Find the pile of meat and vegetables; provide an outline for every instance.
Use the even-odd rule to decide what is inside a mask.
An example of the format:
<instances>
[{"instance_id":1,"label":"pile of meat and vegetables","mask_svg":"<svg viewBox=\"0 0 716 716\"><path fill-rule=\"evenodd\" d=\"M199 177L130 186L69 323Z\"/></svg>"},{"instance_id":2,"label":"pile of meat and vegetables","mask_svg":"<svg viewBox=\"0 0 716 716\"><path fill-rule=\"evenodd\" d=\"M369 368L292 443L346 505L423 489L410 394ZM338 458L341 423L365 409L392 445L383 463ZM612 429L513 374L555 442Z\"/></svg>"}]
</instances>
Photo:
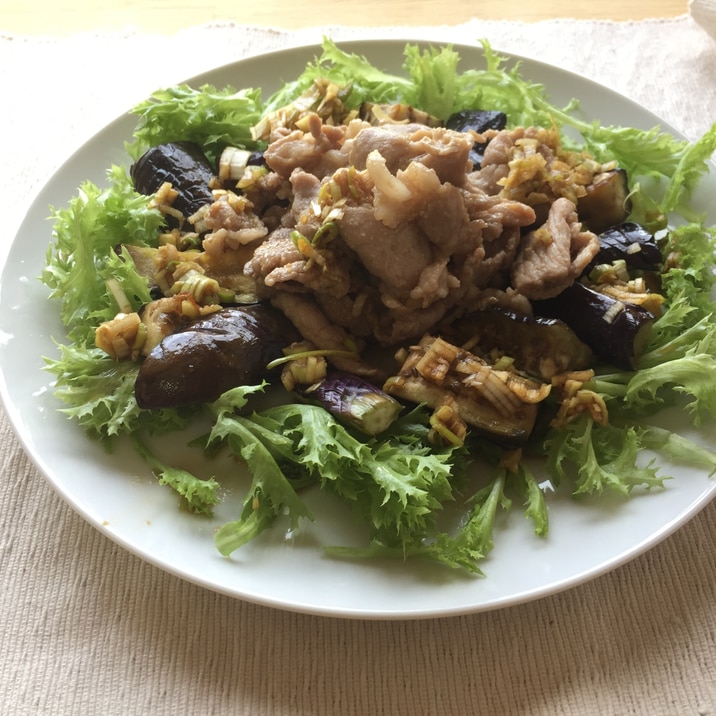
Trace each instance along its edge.
<instances>
[{"instance_id":1,"label":"pile of meat and vegetables","mask_svg":"<svg viewBox=\"0 0 716 716\"><path fill-rule=\"evenodd\" d=\"M714 471L715 453L651 421L656 412L678 401L695 425L716 413L716 344L712 301L714 230L688 203L716 145L716 128L693 144L660 131L606 127L579 118L577 103L563 109L550 105L543 87L531 84L484 43L486 69L459 70L454 50L406 46L405 76L388 74L325 40L320 58L264 102L259 90L176 87L158 92L135 109L139 119L127 166L109 169L109 189L86 182L68 207L54 210L55 230L43 279L59 301L68 339L47 362L66 412L103 440L126 434L162 482L175 488L188 508L208 514L220 498L217 480L193 475L151 449L151 437L209 417L209 427L192 442L210 458L222 450L241 458L251 472L241 513L215 533L218 550L227 555L278 521L296 528L302 519L315 520L302 498L302 491L318 485L349 501L366 527L366 544L326 546L332 555L426 557L475 572L492 546L496 514L518 500L540 536L548 533L548 486L579 494L661 487L666 476L639 455L646 449ZM452 502L464 505L456 525L444 525L440 514ZM268 391L273 401L255 402Z\"/></svg>"}]
</instances>

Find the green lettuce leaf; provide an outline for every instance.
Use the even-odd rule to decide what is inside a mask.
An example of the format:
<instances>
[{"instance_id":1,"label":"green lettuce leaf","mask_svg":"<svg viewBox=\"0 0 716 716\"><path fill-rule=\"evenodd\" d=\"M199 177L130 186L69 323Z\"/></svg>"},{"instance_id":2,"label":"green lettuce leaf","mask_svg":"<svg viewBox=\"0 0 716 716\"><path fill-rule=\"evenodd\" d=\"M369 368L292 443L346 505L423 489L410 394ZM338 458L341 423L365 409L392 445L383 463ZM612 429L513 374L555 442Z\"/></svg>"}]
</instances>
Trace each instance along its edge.
<instances>
[{"instance_id":1,"label":"green lettuce leaf","mask_svg":"<svg viewBox=\"0 0 716 716\"><path fill-rule=\"evenodd\" d=\"M348 91L344 101L349 109L358 108L365 100L379 103L396 101L405 94L414 93L414 87L408 78L385 72L371 64L365 57L342 50L332 40L325 38L322 44L322 53L313 61L308 63L296 79L285 83L282 87L268 98L264 107L264 115L268 114L290 104L313 85L316 80L325 78Z\"/></svg>"},{"instance_id":2,"label":"green lettuce leaf","mask_svg":"<svg viewBox=\"0 0 716 716\"><path fill-rule=\"evenodd\" d=\"M283 433L294 439L296 461L314 471L323 486L352 501L356 510L384 540L400 542L429 534L434 527L435 516L444 501L452 499L450 451L431 451L427 445L407 444L390 438L365 442L354 436L322 408L312 405L290 404L269 409L261 414L272 419L282 426Z\"/></svg>"},{"instance_id":3,"label":"green lettuce leaf","mask_svg":"<svg viewBox=\"0 0 716 716\"><path fill-rule=\"evenodd\" d=\"M709 165L708 161L716 151L716 123L694 143L686 142L682 150L678 154L678 162L669 176L669 181L663 197L662 210L666 213L677 211L689 221L699 221L699 215L691 209L688 203L698 183L704 174L709 173Z\"/></svg>"},{"instance_id":4,"label":"green lettuce leaf","mask_svg":"<svg viewBox=\"0 0 716 716\"><path fill-rule=\"evenodd\" d=\"M325 551L329 556L345 559L424 559L431 560L452 568L461 569L479 576L484 575L480 565L494 547L494 526L499 507L509 511L511 501L505 495L505 474L504 469L485 487L478 491L471 499L472 506L458 531L454 535L444 531L438 531L428 539L417 539L405 541L398 545L385 541L376 535L366 547L329 546Z\"/></svg>"},{"instance_id":5,"label":"green lettuce leaf","mask_svg":"<svg viewBox=\"0 0 716 716\"><path fill-rule=\"evenodd\" d=\"M296 529L303 518L314 520L313 516L299 496L265 443L258 439L249 420L238 416L223 415L219 417L210 439L220 437L227 442L230 451L244 460L252 476L251 486L244 501L240 517L236 520L223 525L215 534L215 543L221 554L227 556L272 525L279 516L288 514L291 529Z\"/></svg>"},{"instance_id":6,"label":"green lettuce leaf","mask_svg":"<svg viewBox=\"0 0 716 716\"><path fill-rule=\"evenodd\" d=\"M227 444L230 450L244 459L252 475L252 482L239 519L221 528L217 534L217 544L224 555L230 553L273 523L278 516L287 512L294 527L301 518L313 518L295 493L295 486L313 482L350 501L360 519L371 525L372 539L403 549L419 543L435 531L435 518L445 501L452 500L450 452L430 451L427 445L416 445L414 435L404 442L394 438L364 441L353 435L322 408L306 404L287 404L265 409L246 418L235 412L245 405L243 394L236 403L233 392L228 392L213 406L217 419L209 437L209 443L219 440Z\"/></svg>"},{"instance_id":7,"label":"green lettuce leaf","mask_svg":"<svg viewBox=\"0 0 716 716\"><path fill-rule=\"evenodd\" d=\"M584 414L560 430L552 430L545 441L548 471L557 485L567 481L574 486L574 494L600 494L607 489L627 496L635 486L660 487L666 478L659 475L653 461L646 466L638 465L638 459L642 446L637 429L630 427L617 427L613 425L600 425L592 421L588 415Z\"/></svg>"},{"instance_id":8,"label":"green lettuce leaf","mask_svg":"<svg viewBox=\"0 0 716 716\"><path fill-rule=\"evenodd\" d=\"M248 396L263 389L263 385L241 387L228 391L209 407L216 418L208 438L209 445L218 441L226 444L231 452L244 460L252 477L251 485L243 502L241 514L237 519L222 526L215 534L215 544L220 553L227 556L254 538L273 524L280 515L287 513L290 521L291 529L296 529L303 518L313 520L313 516L298 495L276 459L275 444L286 441L280 433L271 434L267 431L257 431L254 422L236 413L247 404Z\"/></svg>"},{"instance_id":9,"label":"green lettuce leaf","mask_svg":"<svg viewBox=\"0 0 716 716\"><path fill-rule=\"evenodd\" d=\"M220 485L213 477L205 480L198 478L182 468L169 465L161 460L149 450L145 443L135 434L132 438L132 443L137 451L147 462L157 476L160 484L169 486L178 493L190 511L200 514L211 515L214 506L221 500L218 493Z\"/></svg>"},{"instance_id":10,"label":"green lettuce leaf","mask_svg":"<svg viewBox=\"0 0 716 716\"><path fill-rule=\"evenodd\" d=\"M712 294L712 289L716 281L714 270L714 253L716 249L716 227L712 226L708 227L699 222L691 222L670 229L664 237L662 251L667 260L668 269L662 276L663 290L668 300L668 305L672 307L682 302L699 311L688 319L687 326L705 315L711 315L716 307Z\"/></svg>"},{"instance_id":11,"label":"green lettuce leaf","mask_svg":"<svg viewBox=\"0 0 716 716\"><path fill-rule=\"evenodd\" d=\"M145 430L157 434L185 428L193 412L191 408L183 409L143 410L138 407L134 393L134 385L139 365L131 361L115 361L99 349L79 344L58 345L59 358L45 358L46 368L55 375L54 395L67 406L59 410L68 416L76 420L89 436L103 440L115 436Z\"/></svg>"},{"instance_id":12,"label":"green lettuce leaf","mask_svg":"<svg viewBox=\"0 0 716 716\"><path fill-rule=\"evenodd\" d=\"M700 425L704 419L716 417L716 357L710 353L700 353L696 350L689 350L683 358L672 360L635 372L628 384L624 398L627 403L637 409L663 404L665 391L680 394L689 397L685 409L690 414L695 425Z\"/></svg>"},{"instance_id":13,"label":"green lettuce leaf","mask_svg":"<svg viewBox=\"0 0 716 716\"><path fill-rule=\"evenodd\" d=\"M251 135L251 128L259 119L262 111L261 90L248 88L237 91L231 87L219 89L211 85L205 84L196 89L184 84L159 90L133 108L132 112L140 117L132 141L127 146L127 152L135 159L152 146L171 141L192 141L200 145L211 162L215 162L221 150L227 145L250 149L258 147Z\"/></svg>"},{"instance_id":14,"label":"green lettuce leaf","mask_svg":"<svg viewBox=\"0 0 716 716\"><path fill-rule=\"evenodd\" d=\"M658 452L669 459L679 464L691 465L707 471L710 478L716 473L716 452L704 447L681 435L661 427L644 425L639 428L641 444L646 448Z\"/></svg>"},{"instance_id":15,"label":"green lettuce leaf","mask_svg":"<svg viewBox=\"0 0 716 716\"><path fill-rule=\"evenodd\" d=\"M53 210L54 229L52 242L47 250L46 265L40 278L50 289L50 298L59 300L61 320L67 328L67 339L78 342L93 341L95 328L100 321L114 316L119 310L106 286L107 279L114 276L123 286L137 308L148 301L149 291L146 281L137 276L133 262L123 261L116 255L115 247L122 243L150 244L155 241L164 219L158 210L150 209L148 198L135 192L123 168L114 165L109 172L110 186L104 189L85 181L67 207Z\"/></svg>"},{"instance_id":16,"label":"green lettuce leaf","mask_svg":"<svg viewBox=\"0 0 716 716\"><path fill-rule=\"evenodd\" d=\"M524 512L526 517L532 521L535 534L542 537L547 535L549 531L549 517L547 504L544 491L540 486L534 474L521 462L512 481L516 483L517 490L523 498L525 508Z\"/></svg>"}]
</instances>

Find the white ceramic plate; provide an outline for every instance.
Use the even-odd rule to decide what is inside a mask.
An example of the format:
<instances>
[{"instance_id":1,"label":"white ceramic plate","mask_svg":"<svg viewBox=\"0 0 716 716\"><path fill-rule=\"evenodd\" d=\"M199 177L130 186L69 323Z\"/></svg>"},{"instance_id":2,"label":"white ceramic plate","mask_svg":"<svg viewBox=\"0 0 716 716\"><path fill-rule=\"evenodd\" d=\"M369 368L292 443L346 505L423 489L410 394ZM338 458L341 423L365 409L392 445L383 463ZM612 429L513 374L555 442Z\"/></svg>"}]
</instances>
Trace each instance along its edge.
<instances>
[{"instance_id":1,"label":"white ceramic plate","mask_svg":"<svg viewBox=\"0 0 716 716\"><path fill-rule=\"evenodd\" d=\"M608 497L578 501L560 493L550 497L550 535L545 539L536 538L518 506L497 525L495 548L484 565L485 578L468 577L425 563L339 561L323 557L319 544L345 544L355 538L346 508L317 492L308 500L319 520L289 539L280 527L268 532L227 559L220 556L213 545L214 528L239 514L241 478L226 477L226 497L211 520L181 513L171 489L159 486L130 448L108 455L58 412L41 356L56 356L53 338L63 336L55 304L48 304L46 288L38 281L51 235L47 206L65 206L84 178L102 184L109 164L127 162L122 143L131 137L135 119L124 115L88 141L52 177L31 206L10 251L0 284L0 363L2 396L12 423L30 457L68 503L107 536L148 561L190 582L253 602L307 613L358 618L415 618L462 614L512 605L572 587L616 567L656 544L697 513L716 493L716 483L699 471L674 468L666 489L624 500ZM545 85L557 106L579 97L584 115L602 122L648 129L660 123L655 116L625 98L573 74L529 60L522 60L523 76ZM206 81L218 86L262 86L266 96L283 81L292 79L319 50L313 46L259 56L212 71L189 81L195 86ZM400 71L404 40L343 43L343 48L363 54L385 70ZM464 66L483 64L479 48L458 46ZM716 179L709 177L705 189L716 192ZM217 471L196 464L197 472Z\"/></svg>"}]
</instances>

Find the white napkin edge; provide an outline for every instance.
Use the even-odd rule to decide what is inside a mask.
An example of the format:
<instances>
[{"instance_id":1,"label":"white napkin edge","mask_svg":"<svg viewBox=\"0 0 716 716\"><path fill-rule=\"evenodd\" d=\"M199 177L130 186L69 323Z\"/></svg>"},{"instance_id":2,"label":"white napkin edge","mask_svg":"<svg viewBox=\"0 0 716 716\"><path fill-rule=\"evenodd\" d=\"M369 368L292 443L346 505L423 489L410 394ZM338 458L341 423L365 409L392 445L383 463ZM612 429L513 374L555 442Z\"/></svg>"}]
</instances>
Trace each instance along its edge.
<instances>
[{"instance_id":1,"label":"white napkin edge","mask_svg":"<svg viewBox=\"0 0 716 716\"><path fill-rule=\"evenodd\" d=\"M713 37L716 39L716 0L689 0L688 9L690 16Z\"/></svg>"}]
</instances>

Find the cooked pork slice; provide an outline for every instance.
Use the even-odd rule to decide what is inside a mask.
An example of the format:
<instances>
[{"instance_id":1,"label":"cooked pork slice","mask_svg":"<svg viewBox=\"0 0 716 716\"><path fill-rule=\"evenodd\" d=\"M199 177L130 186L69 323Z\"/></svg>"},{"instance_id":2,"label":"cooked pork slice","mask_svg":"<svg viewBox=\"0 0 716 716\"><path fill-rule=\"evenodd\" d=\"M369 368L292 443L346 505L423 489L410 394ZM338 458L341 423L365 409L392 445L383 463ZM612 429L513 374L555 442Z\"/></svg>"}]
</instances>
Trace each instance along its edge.
<instances>
[{"instance_id":1,"label":"cooked pork slice","mask_svg":"<svg viewBox=\"0 0 716 716\"><path fill-rule=\"evenodd\" d=\"M462 281L478 288L493 288L506 286L509 282L509 271L519 245L521 229L532 224L535 219L535 213L532 208L522 203L486 194L474 179L474 172L460 189L469 221L469 231L463 235L479 235L480 242L465 240L456 248L456 253L469 252L459 276Z\"/></svg>"},{"instance_id":2,"label":"cooked pork slice","mask_svg":"<svg viewBox=\"0 0 716 716\"><path fill-rule=\"evenodd\" d=\"M404 292L412 290L417 284L424 269L431 263L433 254L430 243L422 231L413 222L394 228L389 228L376 218L372 204L354 206L346 205L340 225L341 238L349 248L354 251L367 271L387 285Z\"/></svg>"},{"instance_id":3,"label":"cooked pork slice","mask_svg":"<svg viewBox=\"0 0 716 716\"><path fill-rule=\"evenodd\" d=\"M472 138L464 133L412 124L391 124L375 127L353 121L340 135L313 118L301 137L297 129L271 145L270 166L290 181L292 204L282 227L259 246L245 270L280 307L291 306L290 317L305 337L314 342L316 325L329 332L346 329L352 335L371 336L384 346L415 339L483 289L508 290L511 270L520 242L521 229L535 223L534 208L501 195L488 195L481 187L468 159ZM345 163L330 174L321 172L329 166L337 166L336 151ZM299 307L278 294L284 293L302 299ZM334 157L326 164L314 154ZM495 158L499 156L500 138L496 138ZM505 151L513 135L502 140Z\"/></svg>"},{"instance_id":4,"label":"cooked pork slice","mask_svg":"<svg viewBox=\"0 0 716 716\"><path fill-rule=\"evenodd\" d=\"M567 159L567 155L561 153L559 135L557 130L531 127L525 128L519 127L508 132L504 130L496 139L499 147L501 137L505 137L503 148L507 154L506 161L509 171L505 177L499 181L501 196L544 208L558 197L564 196L575 201L578 195L572 174L573 167L562 158Z\"/></svg>"},{"instance_id":5,"label":"cooked pork slice","mask_svg":"<svg viewBox=\"0 0 716 716\"><path fill-rule=\"evenodd\" d=\"M320 215L316 215L312 208L316 202L321 185L320 180L315 176L302 170L297 169L291 174L290 181L292 187L293 199L291 207L291 213L296 229L310 240L319 228L322 222Z\"/></svg>"},{"instance_id":6,"label":"cooked pork slice","mask_svg":"<svg viewBox=\"0 0 716 716\"><path fill-rule=\"evenodd\" d=\"M528 316L532 315L532 305L526 297L511 288L505 290L487 289L477 292L471 301L469 308L474 311L497 307L512 310Z\"/></svg>"},{"instance_id":7,"label":"cooked pork slice","mask_svg":"<svg viewBox=\"0 0 716 716\"><path fill-rule=\"evenodd\" d=\"M470 174L470 180L488 195L498 195L502 189L502 184L509 173L509 165L514 147L514 141L513 130L504 130L500 131L490 131L484 136L489 136L489 141L485 149L480 169Z\"/></svg>"},{"instance_id":8,"label":"cooked pork slice","mask_svg":"<svg viewBox=\"0 0 716 716\"><path fill-rule=\"evenodd\" d=\"M314 257L303 255L293 240L291 229L281 228L273 232L270 237L256 248L251 259L244 267L244 274L260 281L270 289L278 288L290 291L303 291L308 290L333 296L343 296L349 291L351 283L350 269L352 264L348 258L340 252L327 249L316 253Z\"/></svg>"},{"instance_id":9,"label":"cooked pork slice","mask_svg":"<svg viewBox=\"0 0 716 716\"><path fill-rule=\"evenodd\" d=\"M320 178L333 174L337 168L348 166L348 147L344 148L344 144L347 138L364 124L368 127L367 123L356 125L340 126L324 125L318 115L311 115L308 119L308 131L294 130L270 144L263 155L270 169L285 178L289 178L295 169L302 169Z\"/></svg>"},{"instance_id":10,"label":"cooked pork slice","mask_svg":"<svg viewBox=\"0 0 716 716\"><path fill-rule=\"evenodd\" d=\"M482 237L469 228L470 220L462 192L452 184L442 184L430 195L425 198L416 218L417 223L433 245L444 255L469 252L480 242Z\"/></svg>"},{"instance_id":11,"label":"cooked pork slice","mask_svg":"<svg viewBox=\"0 0 716 716\"><path fill-rule=\"evenodd\" d=\"M359 171L366 168L369 155L376 150L384 159L388 170L392 174L405 169L414 161L434 170L441 182L448 182L458 185L464 181L466 173L471 166L468 158L473 142L472 137L464 133L442 128L434 128L413 124L389 124L376 127L365 128L357 134L351 145L349 152L349 160Z\"/></svg>"},{"instance_id":12,"label":"cooked pork slice","mask_svg":"<svg viewBox=\"0 0 716 716\"><path fill-rule=\"evenodd\" d=\"M257 278L265 278L274 270L293 262L299 261L305 258L300 252L291 238L291 229L281 228L275 231L263 242L256 248L250 261L246 264L245 273L250 276Z\"/></svg>"},{"instance_id":13,"label":"cooked pork slice","mask_svg":"<svg viewBox=\"0 0 716 716\"><path fill-rule=\"evenodd\" d=\"M494 133L486 148L481 169L471 175L471 179L489 194L498 194L504 198L524 202L536 208L539 223L545 221L551 203L557 198L564 197L575 203L587 194L587 188L604 169L600 164L584 153L570 150L561 146L560 136L556 128L519 127Z\"/></svg>"},{"instance_id":14,"label":"cooked pork slice","mask_svg":"<svg viewBox=\"0 0 716 716\"><path fill-rule=\"evenodd\" d=\"M462 281L468 281L467 275L469 271L469 283L478 289L489 288L503 288L509 285L510 271L520 244L520 232L518 227L507 227L496 238L484 241L480 249L481 253L477 251L465 263L464 270L465 276L461 276Z\"/></svg>"},{"instance_id":15,"label":"cooked pork slice","mask_svg":"<svg viewBox=\"0 0 716 716\"><path fill-rule=\"evenodd\" d=\"M553 203L546 223L538 229L526 235L523 239L512 270L512 286L527 298L536 300L549 298L557 295L571 284L583 271L599 250L599 241L596 235L588 231L583 231L577 215L575 205L566 198L560 198Z\"/></svg>"},{"instance_id":16,"label":"cooked pork slice","mask_svg":"<svg viewBox=\"0 0 716 716\"><path fill-rule=\"evenodd\" d=\"M422 272L417 285L410 293L410 298L420 302L422 308L426 308L436 301L446 298L451 290L460 288L460 282L448 269L446 258L426 267Z\"/></svg>"},{"instance_id":17,"label":"cooked pork slice","mask_svg":"<svg viewBox=\"0 0 716 716\"><path fill-rule=\"evenodd\" d=\"M254 213L252 204L244 197L229 192L218 197L208 208L203 218L206 225L212 231L203 239L203 247L206 252L218 257L224 251L234 249L262 238L267 235L268 229L261 219Z\"/></svg>"},{"instance_id":18,"label":"cooked pork slice","mask_svg":"<svg viewBox=\"0 0 716 716\"><path fill-rule=\"evenodd\" d=\"M352 336L340 327L335 325L330 322L312 297L301 294L293 294L279 291L272 295L271 303L283 312L305 339L309 341L319 349L329 351L338 351L342 353L327 355L327 360L339 369L368 377L374 377L380 374L375 368L366 365L359 360L348 355L349 347L355 343Z\"/></svg>"},{"instance_id":19,"label":"cooked pork slice","mask_svg":"<svg viewBox=\"0 0 716 716\"><path fill-rule=\"evenodd\" d=\"M377 293L372 287L364 286L355 295L349 294L338 297L322 293L313 294L317 303L329 322L341 327L348 331L352 335L362 339L371 337L378 318L384 311Z\"/></svg>"},{"instance_id":20,"label":"cooked pork slice","mask_svg":"<svg viewBox=\"0 0 716 716\"><path fill-rule=\"evenodd\" d=\"M279 175L275 172L270 171L264 174L260 173L247 185L240 184L239 188L254 206L254 211L266 221L265 211L273 211L290 197L290 186L286 178Z\"/></svg>"},{"instance_id":21,"label":"cooked pork slice","mask_svg":"<svg viewBox=\"0 0 716 716\"><path fill-rule=\"evenodd\" d=\"M501 190L501 182L506 179L509 173L509 168L507 164L490 164L486 165L483 163L482 167L477 171L471 173L470 178L474 185L478 187L489 195L498 195Z\"/></svg>"},{"instance_id":22,"label":"cooked pork slice","mask_svg":"<svg viewBox=\"0 0 716 716\"><path fill-rule=\"evenodd\" d=\"M535 221L535 212L533 208L523 203L487 193L481 186L479 180L479 171L469 175L465 183L461 188L466 209L471 219L483 221L487 229L493 237L500 234L503 227L527 227Z\"/></svg>"},{"instance_id":23,"label":"cooked pork slice","mask_svg":"<svg viewBox=\"0 0 716 716\"><path fill-rule=\"evenodd\" d=\"M400 345L413 340L425 333L430 327L435 325L443 319L453 304L446 299L432 303L428 308L417 308L410 310L396 310L386 316L387 320L383 321L375 329L376 339L384 346Z\"/></svg>"}]
</instances>

